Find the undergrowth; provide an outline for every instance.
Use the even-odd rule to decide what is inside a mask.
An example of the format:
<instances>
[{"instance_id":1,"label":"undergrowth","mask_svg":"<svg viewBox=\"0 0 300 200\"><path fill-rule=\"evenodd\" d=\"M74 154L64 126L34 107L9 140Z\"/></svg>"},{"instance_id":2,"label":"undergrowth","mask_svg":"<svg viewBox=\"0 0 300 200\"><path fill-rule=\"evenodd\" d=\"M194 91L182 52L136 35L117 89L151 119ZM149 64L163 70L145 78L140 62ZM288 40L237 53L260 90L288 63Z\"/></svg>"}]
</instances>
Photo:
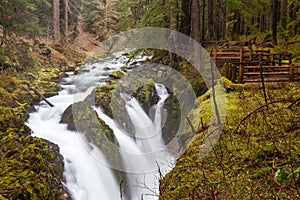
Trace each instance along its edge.
<instances>
[{"instance_id":1,"label":"undergrowth","mask_svg":"<svg viewBox=\"0 0 300 200\"><path fill-rule=\"evenodd\" d=\"M160 189L160 199L300 199L300 107L299 103L291 103L295 100L300 98L300 86L293 83L279 85L267 85L267 91L268 109L265 105L262 89L257 86L231 86L231 91L226 94L227 103L226 108L227 113L225 126L219 140L210 153L205 157L201 159L199 155L201 145L207 130L197 130L198 134L192 140L188 148L177 161L175 168L161 180ZM201 119L202 123L207 127L211 116L211 105L208 93L198 99L199 108L193 110L192 115L196 116L194 122L194 127L203 127L199 124ZM242 122L242 119L258 107L262 107L254 112Z\"/></svg>"}]
</instances>

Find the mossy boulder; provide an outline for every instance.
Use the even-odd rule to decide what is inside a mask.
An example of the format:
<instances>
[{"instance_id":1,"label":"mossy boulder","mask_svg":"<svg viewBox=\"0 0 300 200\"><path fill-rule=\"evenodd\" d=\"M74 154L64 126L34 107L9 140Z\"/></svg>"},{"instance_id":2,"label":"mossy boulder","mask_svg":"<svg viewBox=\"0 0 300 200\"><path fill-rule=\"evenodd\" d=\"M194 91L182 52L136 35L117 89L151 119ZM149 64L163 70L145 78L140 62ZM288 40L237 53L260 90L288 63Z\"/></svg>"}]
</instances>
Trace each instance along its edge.
<instances>
[{"instance_id":1,"label":"mossy boulder","mask_svg":"<svg viewBox=\"0 0 300 200\"><path fill-rule=\"evenodd\" d=\"M139 101L141 105L148 114L149 112L150 107L157 103L158 101L158 97L155 90L154 81L153 79L149 79L145 81L145 85L144 83L141 87L138 87L134 88L132 95L134 97Z\"/></svg>"},{"instance_id":2,"label":"mossy boulder","mask_svg":"<svg viewBox=\"0 0 300 200\"><path fill-rule=\"evenodd\" d=\"M99 118L96 112L90 105L85 102L78 102L68 107L62 116L61 123L68 123L68 129L75 131L75 130L79 132L84 134L85 138L90 142L97 146L103 153L106 157L109 162L114 166L118 166L121 164L119 155L118 150L118 143L111 129L106 125L104 121Z\"/></svg>"},{"instance_id":3,"label":"mossy boulder","mask_svg":"<svg viewBox=\"0 0 300 200\"><path fill-rule=\"evenodd\" d=\"M165 144L169 144L171 141L176 135L178 133L181 120L181 108L180 104L178 100L172 91L169 91L170 96L167 98L163 106L167 114L166 120L162 128L162 137Z\"/></svg>"},{"instance_id":4,"label":"mossy boulder","mask_svg":"<svg viewBox=\"0 0 300 200\"><path fill-rule=\"evenodd\" d=\"M127 75L127 73L123 70L119 70L117 71L113 71L109 73L109 77L113 78L114 79L121 79L122 77Z\"/></svg>"},{"instance_id":5,"label":"mossy boulder","mask_svg":"<svg viewBox=\"0 0 300 200\"><path fill-rule=\"evenodd\" d=\"M141 105L144 109L147 114L151 106L157 103L158 99L157 94L155 100L153 98L155 91L153 79L149 79L142 87L135 87L132 92L126 85L118 85L118 82L112 82L107 85L103 86L98 86L85 101L92 102L97 106L102 108L105 114L112 118L116 120L120 127L130 133L133 133L133 126L127 113L125 107L125 103L120 94L121 93L129 94L135 97L139 101Z\"/></svg>"},{"instance_id":6,"label":"mossy boulder","mask_svg":"<svg viewBox=\"0 0 300 200\"><path fill-rule=\"evenodd\" d=\"M120 127L130 133L134 134L134 129L126 110L124 100L121 98L120 93L128 94L136 98L146 113L150 115L153 115L151 108L160 100L155 89L155 81L160 82L179 82L178 78L172 76L172 72L166 72L164 68L152 67L150 66L145 68L141 66L131 71L121 79L112 81L106 85L96 87L90 96L85 100L102 108L104 112L118 123ZM166 121L163 125L162 133L165 143L169 143L177 133L180 125L181 117L181 107L177 98L178 92L176 94L172 91L179 91L183 90L185 92L188 88L167 88L170 94L169 98L165 101L164 108L166 114ZM145 77L141 77L144 73L149 73ZM182 87L184 87L183 84L176 84ZM183 93L178 95L184 96Z\"/></svg>"},{"instance_id":7,"label":"mossy boulder","mask_svg":"<svg viewBox=\"0 0 300 200\"><path fill-rule=\"evenodd\" d=\"M117 85L115 84L107 84L109 85L100 86L96 87L94 91L92 93L91 97L94 97L95 105L101 107L106 114L110 117L112 118L113 116L112 117L111 99L115 90L117 87Z\"/></svg>"},{"instance_id":8,"label":"mossy boulder","mask_svg":"<svg viewBox=\"0 0 300 200\"><path fill-rule=\"evenodd\" d=\"M58 146L38 138L28 136L24 136L12 131L9 131L5 133L0 132L0 170L0 194L2 199L14 199L35 200L44 199L55 200L60 199L61 194L64 194L63 187L61 183L63 170L63 159L59 154Z\"/></svg>"},{"instance_id":9,"label":"mossy boulder","mask_svg":"<svg viewBox=\"0 0 300 200\"><path fill-rule=\"evenodd\" d=\"M25 110L24 110L19 107L14 108L6 107L0 107L0 131L6 132L5 131L8 129L13 127L14 128L21 128L24 124L23 120Z\"/></svg>"}]
</instances>

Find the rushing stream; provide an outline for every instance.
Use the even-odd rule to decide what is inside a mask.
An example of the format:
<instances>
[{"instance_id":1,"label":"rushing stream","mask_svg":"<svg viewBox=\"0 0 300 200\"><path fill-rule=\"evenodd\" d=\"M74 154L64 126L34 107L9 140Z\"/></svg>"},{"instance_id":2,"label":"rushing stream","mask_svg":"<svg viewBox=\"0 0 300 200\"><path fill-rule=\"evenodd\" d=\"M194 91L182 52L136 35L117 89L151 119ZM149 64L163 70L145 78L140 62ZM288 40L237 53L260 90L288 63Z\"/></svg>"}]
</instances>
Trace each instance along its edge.
<instances>
[{"instance_id":1,"label":"rushing stream","mask_svg":"<svg viewBox=\"0 0 300 200\"><path fill-rule=\"evenodd\" d=\"M85 99L97 85L104 85L110 71L117 70L126 63L127 59L121 52L113 54L103 62L85 65L84 70L80 76L76 76L72 73L60 83L61 90L58 95L47 99L56 106L52 108L43 102L36 106L37 112L31 113L27 124L34 132L34 136L46 139L56 144L60 147L60 153L64 156L65 169L64 174L66 187L74 200L115 200L120 199L120 184L117 180L112 169L108 167L109 165L98 160L105 161L105 157L98 148L88 148L92 145L84 140L80 133L67 130L67 125L59 123L62 115L68 106L74 103ZM163 120L162 113L162 106L169 95L165 87L160 84L155 84L155 88L159 98L158 103L152 107L154 117L150 117L143 109L135 98L126 94L121 94L126 106L126 110L134 127L135 133L135 138L132 137L119 127L115 121L109 117L99 107L93 107L96 111L99 117L112 129L119 145L120 153L125 169L128 184L127 193L128 199L158 199L158 186L159 182L158 166L162 167L162 173L166 173L172 165L174 158L167 153L163 144L161 134L161 125ZM141 57L136 62L145 59Z\"/></svg>"}]
</instances>

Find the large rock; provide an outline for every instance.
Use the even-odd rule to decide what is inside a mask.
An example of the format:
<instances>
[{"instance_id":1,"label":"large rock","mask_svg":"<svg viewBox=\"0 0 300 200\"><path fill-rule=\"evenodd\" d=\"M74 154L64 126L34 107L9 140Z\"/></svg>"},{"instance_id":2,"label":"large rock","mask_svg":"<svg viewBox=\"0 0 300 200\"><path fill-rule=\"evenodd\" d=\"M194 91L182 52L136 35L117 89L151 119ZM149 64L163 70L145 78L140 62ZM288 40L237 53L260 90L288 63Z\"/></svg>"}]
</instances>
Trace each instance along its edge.
<instances>
[{"instance_id":1,"label":"large rock","mask_svg":"<svg viewBox=\"0 0 300 200\"><path fill-rule=\"evenodd\" d=\"M103 86L98 86L86 100L91 104L101 107L106 114L117 122L121 128L125 130L129 133L134 134L134 129L130 119L126 111L124 102L119 93L123 93L131 95L137 99L144 110L147 114L151 114L151 108L160 100L156 92L154 84L156 82L155 77L166 82L178 81L175 76L173 79L171 71L167 76L160 76L164 73L163 69L152 68L150 78L140 76L146 71L143 71L143 67L134 69L134 72L130 72L121 79L112 81L107 85ZM179 88L168 88L170 96L165 102L164 107L165 113L167 113L166 117L166 121L163 125L162 133L164 142L169 143L177 133L179 128L182 114L179 102L173 91Z\"/></svg>"},{"instance_id":2,"label":"large rock","mask_svg":"<svg viewBox=\"0 0 300 200\"><path fill-rule=\"evenodd\" d=\"M68 199L68 194L64 190L62 183L63 163L63 157L59 154L59 150L58 146L48 141L45 141L41 139L17 133L10 130L5 133L0 132L0 162L1 166L0 175L0 199L22 199L26 200L35 199L47 199L51 200L64 199Z\"/></svg>"},{"instance_id":3,"label":"large rock","mask_svg":"<svg viewBox=\"0 0 300 200\"><path fill-rule=\"evenodd\" d=\"M88 142L92 143L99 148L106 157L110 164L114 166L118 166L121 164L120 160L120 156L118 152L118 143L114 135L112 130L106 125L104 121L99 118L96 112L88 103L84 102L78 102L68 107L64 113L60 122L68 124L68 129L70 130L77 131L83 133Z\"/></svg>"}]
</instances>

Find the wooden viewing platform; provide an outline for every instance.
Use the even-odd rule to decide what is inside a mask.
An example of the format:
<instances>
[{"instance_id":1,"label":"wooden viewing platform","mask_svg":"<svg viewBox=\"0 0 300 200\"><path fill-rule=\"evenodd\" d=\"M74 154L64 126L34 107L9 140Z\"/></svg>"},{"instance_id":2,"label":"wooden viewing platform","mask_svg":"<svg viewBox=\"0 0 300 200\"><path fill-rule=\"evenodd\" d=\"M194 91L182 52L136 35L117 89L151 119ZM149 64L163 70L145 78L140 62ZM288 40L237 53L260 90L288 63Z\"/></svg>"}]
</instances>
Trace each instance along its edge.
<instances>
[{"instance_id":1,"label":"wooden viewing platform","mask_svg":"<svg viewBox=\"0 0 300 200\"><path fill-rule=\"evenodd\" d=\"M289 82L300 81L300 64L294 63L292 61L292 54L275 54L270 52L270 50L253 50L247 47L229 46L224 47L213 47L211 50L211 56L217 66L221 66L225 64L225 76L230 80L234 82L241 83L250 83L261 82L263 77L264 82Z\"/></svg>"}]
</instances>

